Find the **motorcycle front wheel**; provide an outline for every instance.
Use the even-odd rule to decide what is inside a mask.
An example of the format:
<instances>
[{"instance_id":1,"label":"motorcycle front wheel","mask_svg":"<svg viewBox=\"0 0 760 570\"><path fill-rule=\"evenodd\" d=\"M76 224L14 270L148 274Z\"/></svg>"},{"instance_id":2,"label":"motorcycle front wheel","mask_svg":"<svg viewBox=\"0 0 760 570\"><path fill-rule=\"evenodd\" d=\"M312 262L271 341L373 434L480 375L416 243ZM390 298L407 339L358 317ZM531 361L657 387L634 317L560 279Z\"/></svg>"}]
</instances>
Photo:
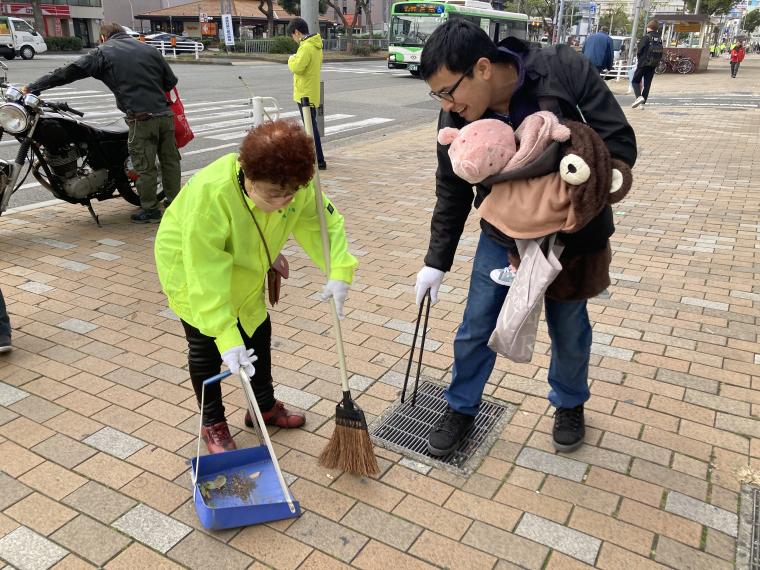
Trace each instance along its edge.
<instances>
[{"instance_id":1,"label":"motorcycle front wheel","mask_svg":"<svg viewBox=\"0 0 760 570\"><path fill-rule=\"evenodd\" d=\"M117 188L119 192L119 195L129 203L135 206L140 206L140 199L136 189L134 182L125 176L117 181ZM157 196L158 201L161 202L165 199L165 194L159 181Z\"/></svg>"}]
</instances>

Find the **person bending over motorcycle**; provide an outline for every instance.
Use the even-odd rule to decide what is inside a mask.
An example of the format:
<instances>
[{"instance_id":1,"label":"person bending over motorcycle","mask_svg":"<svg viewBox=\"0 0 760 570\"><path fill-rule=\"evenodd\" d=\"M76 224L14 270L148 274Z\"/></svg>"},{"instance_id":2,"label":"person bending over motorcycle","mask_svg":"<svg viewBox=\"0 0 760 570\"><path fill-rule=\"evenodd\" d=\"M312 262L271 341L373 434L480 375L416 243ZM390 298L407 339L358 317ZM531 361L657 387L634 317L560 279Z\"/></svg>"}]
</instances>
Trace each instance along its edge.
<instances>
[{"instance_id":1,"label":"person bending over motorcycle","mask_svg":"<svg viewBox=\"0 0 760 570\"><path fill-rule=\"evenodd\" d=\"M252 388L266 423L283 428L295 428L304 425L305 415L287 409L275 398L272 380L270 347L272 328L265 303L264 284L271 260L275 261L291 234L319 268L325 270L313 182L315 157L314 142L296 122L280 121L266 123L250 131L243 141L239 154L228 154L196 173L184 187L164 216L155 240L155 255L159 278L171 308L180 318L187 338L190 377L199 403L204 380L219 373L222 361L234 374L243 368L252 379ZM334 297L340 316L358 262L348 251L343 218L325 196L324 206L331 247L330 274L322 298ZM207 385L204 402L202 436L211 454L236 448L226 421L220 384ZM245 424L252 427L251 414L246 414Z\"/></svg>"},{"instance_id":2,"label":"person bending over motorcycle","mask_svg":"<svg viewBox=\"0 0 760 570\"><path fill-rule=\"evenodd\" d=\"M160 163L163 188L168 202L172 201L179 192L181 180L180 155L175 142L173 113L165 95L176 86L178 80L158 50L129 36L118 23L104 23L100 29L100 46L67 66L57 69L24 87L23 91L36 93L89 77L101 80L115 95L117 108L125 113L129 129L129 150L134 168L139 176L136 182L137 190L140 197L142 211L130 217L134 223L160 222L161 216L158 203L156 157Z\"/></svg>"}]
</instances>

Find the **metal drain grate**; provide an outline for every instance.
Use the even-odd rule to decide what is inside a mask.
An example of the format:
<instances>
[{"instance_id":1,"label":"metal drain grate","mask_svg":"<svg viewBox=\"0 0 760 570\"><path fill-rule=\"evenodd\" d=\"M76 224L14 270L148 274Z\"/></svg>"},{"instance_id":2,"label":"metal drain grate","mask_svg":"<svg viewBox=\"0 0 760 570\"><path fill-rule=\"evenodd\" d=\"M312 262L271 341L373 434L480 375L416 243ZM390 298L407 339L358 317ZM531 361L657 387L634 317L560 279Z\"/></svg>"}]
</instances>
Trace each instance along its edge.
<instances>
[{"instance_id":1,"label":"metal drain grate","mask_svg":"<svg viewBox=\"0 0 760 570\"><path fill-rule=\"evenodd\" d=\"M750 567L751 570L760 570L760 488L752 487L751 495L752 497L752 515L751 540L750 544L751 548Z\"/></svg>"},{"instance_id":2,"label":"metal drain grate","mask_svg":"<svg viewBox=\"0 0 760 570\"><path fill-rule=\"evenodd\" d=\"M488 440L496 439L498 432L493 429L511 416L507 407L488 401L483 401L475 421L458 448L447 456L434 458L427 453L427 437L432 427L445 411L447 404L444 398L444 388L426 380L420 385L417 395L416 406L412 408L412 397L408 396L405 403L399 403L385 416L379 419L371 432L377 443L392 450L408 455L425 463L438 466L442 464L463 471L469 471L468 464Z\"/></svg>"}]
</instances>

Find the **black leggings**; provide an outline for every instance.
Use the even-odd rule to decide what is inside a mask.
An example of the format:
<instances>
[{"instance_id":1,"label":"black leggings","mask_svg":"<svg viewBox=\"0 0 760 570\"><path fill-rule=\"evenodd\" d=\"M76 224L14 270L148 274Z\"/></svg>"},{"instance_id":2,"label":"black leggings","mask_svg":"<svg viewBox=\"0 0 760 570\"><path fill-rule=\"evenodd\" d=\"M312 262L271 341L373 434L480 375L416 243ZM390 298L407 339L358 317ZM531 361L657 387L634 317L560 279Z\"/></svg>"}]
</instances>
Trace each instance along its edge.
<instances>
[{"instance_id":1,"label":"black leggings","mask_svg":"<svg viewBox=\"0 0 760 570\"><path fill-rule=\"evenodd\" d=\"M253 349L258 359L254 364L255 370L251 383L257 402L262 412L270 411L275 403L271 369L271 322L268 315L266 319L249 338L238 321L238 327L247 349ZM188 359L190 376L199 406L203 387L203 381L219 373L221 369L222 359L213 337L206 336L190 324L182 321L189 347ZM222 400L221 382L206 387L203 415L203 424L208 426L225 420L225 410ZM236 382L234 378L223 382Z\"/></svg>"}]
</instances>

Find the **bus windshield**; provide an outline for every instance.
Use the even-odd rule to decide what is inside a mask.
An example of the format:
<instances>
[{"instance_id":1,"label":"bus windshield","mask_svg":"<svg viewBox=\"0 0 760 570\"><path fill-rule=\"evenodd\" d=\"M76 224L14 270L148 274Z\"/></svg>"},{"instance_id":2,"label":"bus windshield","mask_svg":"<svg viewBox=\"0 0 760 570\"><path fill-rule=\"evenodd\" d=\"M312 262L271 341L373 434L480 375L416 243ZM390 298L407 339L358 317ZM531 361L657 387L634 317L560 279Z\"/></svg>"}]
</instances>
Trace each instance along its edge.
<instances>
[{"instance_id":1,"label":"bus windshield","mask_svg":"<svg viewBox=\"0 0 760 570\"><path fill-rule=\"evenodd\" d=\"M390 38L390 43L398 45L417 46L423 46L427 39L432 33L441 23L441 17L419 16L406 15L400 16L394 15L392 18Z\"/></svg>"}]
</instances>

